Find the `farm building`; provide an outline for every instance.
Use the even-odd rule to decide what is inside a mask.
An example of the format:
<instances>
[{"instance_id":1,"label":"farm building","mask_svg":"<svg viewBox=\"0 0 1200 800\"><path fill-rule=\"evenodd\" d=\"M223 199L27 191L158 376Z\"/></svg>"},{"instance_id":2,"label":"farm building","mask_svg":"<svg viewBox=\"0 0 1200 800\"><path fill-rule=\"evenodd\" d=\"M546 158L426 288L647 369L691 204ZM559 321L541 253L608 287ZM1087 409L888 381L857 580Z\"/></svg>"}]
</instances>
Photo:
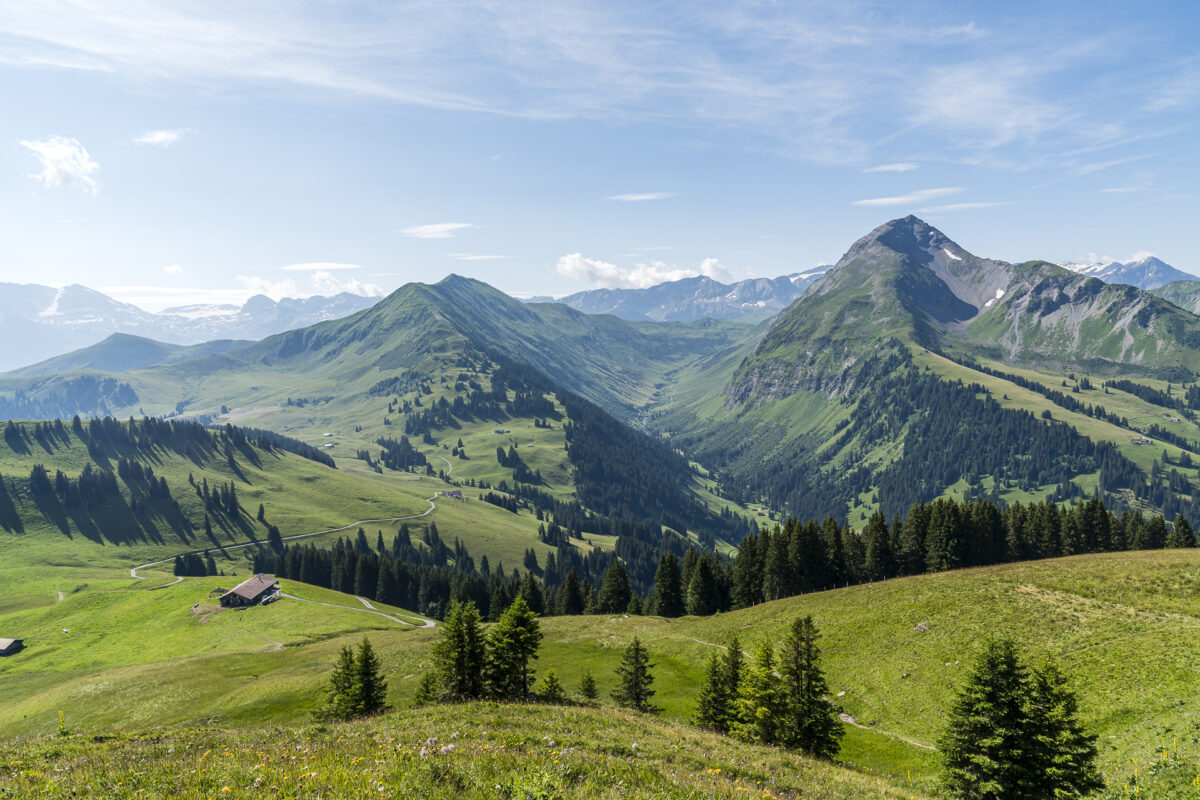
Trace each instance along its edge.
<instances>
[{"instance_id":1,"label":"farm building","mask_svg":"<svg viewBox=\"0 0 1200 800\"><path fill-rule=\"evenodd\" d=\"M0 656L6 656L15 654L23 648L23 639L18 639L0 638Z\"/></svg>"},{"instance_id":2,"label":"farm building","mask_svg":"<svg viewBox=\"0 0 1200 800\"><path fill-rule=\"evenodd\" d=\"M463 492L459 489L453 489L451 490L443 490L441 493L442 495L447 497L459 499L463 499Z\"/></svg>"},{"instance_id":3,"label":"farm building","mask_svg":"<svg viewBox=\"0 0 1200 800\"><path fill-rule=\"evenodd\" d=\"M257 574L221 596L219 602L222 607L242 607L260 604L266 597L274 594L278 589L278 582L271 576Z\"/></svg>"}]
</instances>

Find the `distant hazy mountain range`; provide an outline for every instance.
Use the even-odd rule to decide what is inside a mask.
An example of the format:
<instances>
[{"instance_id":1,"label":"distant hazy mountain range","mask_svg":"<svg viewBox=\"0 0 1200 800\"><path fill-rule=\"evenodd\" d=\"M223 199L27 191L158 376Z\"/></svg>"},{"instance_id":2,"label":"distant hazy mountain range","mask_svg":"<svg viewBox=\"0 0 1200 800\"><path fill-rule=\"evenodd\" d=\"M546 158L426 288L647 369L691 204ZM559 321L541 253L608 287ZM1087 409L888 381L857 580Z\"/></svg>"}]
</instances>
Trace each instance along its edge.
<instances>
[{"instance_id":1,"label":"distant hazy mountain range","mask_svg":"<svg viewBox=\"0 0 1200 800\"><path fill-rule=\"evenodd\" d=\"M1113 261L1087 264L1071 262L1061 262L1060 266L1077 273L1097 278L1105 282L1132 285L1145 290L1152 290L1177 281L1196 281L1198 277L1182 271L1153 256L1146 256L1126 263Z\"/></svg>"},{"instance_id":2,"label":"distant hazy mountain range","mask_svg":"<svg viewBox=\"0 0 1200 800\"><path fill-rule=\"evenodd\" d=\"M696 277L663 283L644 289L598 289L579 292L562 298L540 297L530 298L528 302L560 302L587 314L611 314L630 321L694 321L702 318L758 321L773 316L803 294L811 284L828 270L829 266L820 266L808 271L770 279L758 278L727 284L705 277Z\"/></svg>"},{"instance_id":3,"label":"distant hazy mountain range","mask_svg":"<svg viewBox=\"0 0 1200 800\"><path fill-rule=\"evenodd\" d=\"M189 345L216 340L256 340L277 333L331 319L340 318L374 305L380 299L345 293L330 297L273 300L263 295L252 297L241 307L226 305L184 306L153 314L81 285L58 288L33 284L0 283L0 336L7 346L0 348L0 371L7 371L95 344L115 333L130 334L176 345Z\"/></svg>"}]
</instances>

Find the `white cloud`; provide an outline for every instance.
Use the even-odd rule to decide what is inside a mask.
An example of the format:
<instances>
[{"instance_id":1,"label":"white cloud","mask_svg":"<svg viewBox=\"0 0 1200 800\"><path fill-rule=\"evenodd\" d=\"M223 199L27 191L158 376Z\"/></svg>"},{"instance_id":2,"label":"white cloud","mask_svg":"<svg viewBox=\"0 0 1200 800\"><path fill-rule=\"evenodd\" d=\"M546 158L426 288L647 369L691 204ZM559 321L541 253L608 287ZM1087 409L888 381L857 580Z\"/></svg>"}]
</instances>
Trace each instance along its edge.
<instances>
[{"instance_id":1,"label":"white cloud","mask_svg":"<svg viewBox=\"0 0 1200 800\"><path fill-rule=\"evenodd\" d=\"M450 253L449 256L458 260L467 261L478 261L501 260L510 258L510 256L504 255L474 254L468 253Z\"/></svg>"},{"instance_id":2,"label":"white cloud","mask_svg":"<svg viewBox=\"0 0 1200 800\"><path fill-rule=\"evenodd\" d=\"M587 282L602 288L614 288L637 289L646 288L665 282L679 280L703 275L721 282L729 282L730 272L714 258L705 258L697 268L683 268L658 261L637 264L632 268L624 268L596 259L587 258L578 253L561 256L556 265L557 272L566 277Z\"/></svg>"},{"instance_id":3,"label":"white cloud","mask_svg":"<svg viewBox=\"0 0 1200 800\"><path fill-rule=\"evenodd\" d=\"M310 282L315 294L332 295L344 292L369 297L380 297L385 293L378 285L362 282L354 278L343 281L328 272L318 271L311 276Z\"/></svg>"},{"instance_id":4,"label":"white cloud","mask_svg":"<svg viewBox=\"0 0 1200 800\"><path fill-rule=\"evenodd\" d=\"M1117 194L1136 193L1148 191L1150 187L1146 186L1127 186L1123 187L1114 187L1098 190L1099 193L1108 194Z\"/></svg>"},{"instance_id":5,"label":"white cloud","mask_svg":"<svg viewBox=\"0 0 1200 800\"><path fill-rule=\"evenodd\" d=\"M607 197L606 199L624 202L643 202L670 198L677 195L673 192L653 192L649 193L635 193L615 195Z\"/></svg>"},{"instance_id":6,"label":"white cloud","mask_svg":"<svg viewBox=\"0 0 1200 800\"><path fill-rule=\"evenodd\" d=\"M959 187L944 187L916 191L906 195L887 197L865 199L852 202L850 205L870 207L901 206L919 204L935 198L964 191Z\"/></svg>"},{"instance_id":7,"label":"white cloud","mask_svg":"<svg viewBox=\"0 0 1200 800\"><path fill-rule=\"evenodd\" d=\"M180 141L187 132L187 129L165 129L145 132L134 138L135 144L163 147L168 147Z\"/></svg>"},{"instance_id":8,"label":"white cloud","mask_svg":"<svg viewBox=\"0 0 1200 800\"><path fill-rule=\"evenodd\" d=\"M174 264L163 267L163 271L172 276L181 277L186 273L182 265Z\"/></svg>"},{"instance_id":9,"label":"white cloud","mask_svg":"<svg viewBox=\"0 0 1200 800\"><path fill-rule=\"evenodd\" d=\"M912 162L898 162L894 163L881 164L876 166L864 169L863 173L903 173L913 171L919 168L919 164Z\"/></svg>"},{"instance_id":10,"label":"white cloud","mask_svg":"<svg viewBox=\"0 0 1200 800\"><path fill-rule=\"evenodd\" d=\"M1145 259L1156 257L1155 256L1154 252L1142 250L1143 251L1138 251L1131 255L1125 262L1126 263L1141 261Z\"/></svg>"},{"instance_id":11,"label":"white cloud","mask_svg":"<svg viewBox=\"0 0 1200 800\"><path fill-rule=\"evenodd\" d=\"M334 262L307 262L287 265L280 268L285 271L320 271L327 272L359 269L362 265Z\"/></svg>"},{"instance_id":12,"label":"white cloud","mask_svg":"<svg viewBox=\"0 0 1200 800\"><path fill-rule=\"evenodd\" d=\"M455 238L455 234L459 231L475 227L472 223L450 222L412 226L401 230L402 235L423 239L438 239Z\"/></svg>"},{"instance_id":13,"label":"white cloud","mask_svg":"<svg viewBox=\"0 0 1200 800\"><path fill-rule=\"evenodd\" d=\"M960 211L990 208L1000 206L1009 205L1010 202L983 201L981 202L969 202L934 206L918 209L916 213L934 213Z\"/></svg>"},{"instance_id":14,"label":"white cloud","mask_svg":"<svg viewBox=\"0 0 1200 800\"><path fill-rule=\"evenodd\" d=\"M88 192L95 194L99 185L94 176L100 168L80 142L75 138L59 136L52 136L43 140L22 140L20 144L34 153L41 163L42 171L29 176L51 188L76 185Z\"/></svg>"}]
</instances>

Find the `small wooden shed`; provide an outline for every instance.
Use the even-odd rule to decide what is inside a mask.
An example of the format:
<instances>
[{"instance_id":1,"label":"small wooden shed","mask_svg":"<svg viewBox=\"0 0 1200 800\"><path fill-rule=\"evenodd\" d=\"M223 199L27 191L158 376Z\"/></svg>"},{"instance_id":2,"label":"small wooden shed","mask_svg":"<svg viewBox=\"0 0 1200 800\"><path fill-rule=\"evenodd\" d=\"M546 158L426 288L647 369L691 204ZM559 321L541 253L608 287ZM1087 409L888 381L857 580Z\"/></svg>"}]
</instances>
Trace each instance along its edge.
<instances>
[{"instance_id":1,"label":"small wooden shed","mask_svg":"<svg viewBox=\"0 0 1200 800\"><path fill-rule=\"evenodd\" d=\"M16 653L23 649L23 639L0 638L0 656L8 656Z\"/></svg>"},{"instance_id":2,"label":"small wooden shed","mask_svg":"<svg viewBox=\"0 0 1200 800\"><path fill-rule=\"evenodd\" d=\"M219 602L222 607L239 607L250 606L259 604L268 596L279 590L278 582L272 576L257 574L221 596Z\"/></svg>"}]
</instances>

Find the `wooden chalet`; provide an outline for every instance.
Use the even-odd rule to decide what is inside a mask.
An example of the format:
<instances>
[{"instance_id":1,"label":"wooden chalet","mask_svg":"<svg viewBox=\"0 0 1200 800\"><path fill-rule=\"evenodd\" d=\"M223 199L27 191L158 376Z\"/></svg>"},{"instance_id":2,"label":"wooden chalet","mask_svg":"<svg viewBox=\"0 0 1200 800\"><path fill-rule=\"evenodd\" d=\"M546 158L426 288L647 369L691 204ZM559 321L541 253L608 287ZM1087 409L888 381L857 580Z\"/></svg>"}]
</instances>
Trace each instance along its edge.
<instances>
[{"instance_id":1,"label":"wooden chalet","mask_svg":"<svg viewBox=\"0 0 1200 800\"><path fill-rule=\"evenodd\" d=\"M16 653L23 649L23 639L0 638L0 656L8 656Z\"/></svg>"},{"instance_id":2,"label":"wooden chalet","mask_svg":"<svg viewBox=\"0 0 1200 800\"><path fill-rule=\"evenodd\" d=\"M257 574L220 596L219 602L222 607L243 607L261 604L263 600L279 590L278 582L272 576Z\"/></svg>"}]
</instances>

